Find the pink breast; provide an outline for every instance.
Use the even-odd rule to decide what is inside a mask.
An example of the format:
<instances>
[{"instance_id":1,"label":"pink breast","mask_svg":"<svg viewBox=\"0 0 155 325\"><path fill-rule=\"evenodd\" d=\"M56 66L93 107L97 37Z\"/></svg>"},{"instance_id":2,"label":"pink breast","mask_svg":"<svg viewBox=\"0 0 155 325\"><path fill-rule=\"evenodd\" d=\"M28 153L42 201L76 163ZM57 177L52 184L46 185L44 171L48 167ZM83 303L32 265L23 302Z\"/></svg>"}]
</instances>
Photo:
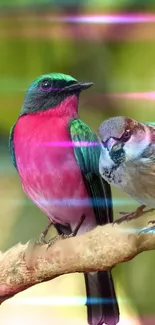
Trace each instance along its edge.
<instances>
[{"instance_id":1,"label":"pink breast","mask_svg":"<svg viewBox=\"0 0 155 325\"><path fill-rule=\"evenodd\" d=\"M69 145L71 141L69 131L67 127L68 123L67 119L48 117L37 115L32 116L25 115L19 119L15 128L14 135L15 151L17 164L24 190L27 194L50 218L56 222L60 222L64 223L69 222L71 218L79 219L84 210L92 210L92 208L85 208L82 203L80 205L80 200L88 200L88 196L83 181L82 175L74 155L73 147ZM78 205L75 204L78 200Z\"/></svg>"}]
</instances>

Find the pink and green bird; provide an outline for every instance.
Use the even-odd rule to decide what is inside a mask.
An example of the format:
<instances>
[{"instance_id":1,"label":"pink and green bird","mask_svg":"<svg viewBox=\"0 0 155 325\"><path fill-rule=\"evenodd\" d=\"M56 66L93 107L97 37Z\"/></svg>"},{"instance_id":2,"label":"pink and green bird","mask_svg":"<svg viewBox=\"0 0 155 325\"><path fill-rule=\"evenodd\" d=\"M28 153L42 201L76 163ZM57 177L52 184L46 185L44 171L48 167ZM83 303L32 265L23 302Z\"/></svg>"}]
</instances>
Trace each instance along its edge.
<instances>
[{"instance_id":1,"label":"pink and green bird","mask_svg":"<svg viewBox=\"0 0 155 325\"><path fill-rule=\"evenodd\" d=\"M78 112L78 106L79 96L81 91L90 87L94 83L86 82L80 82L68 75L56 73L50 73L52 74L42 75L32 82L26 93L19 117L17 121L13 126L10 133L10 150L12 161L18 172L21 180L24 191L31 200L45 213L56 228L59 233L68 234L72 232L79 222L82 215L85 215L85 219L78 233L84 233L92 229L98 225L102 225L113 221L110 186L99 176L99 161L101 146L97 137L87 125L79 119ZM100 325L102 324L115 325L119 322L119 312L110 270L109 272L93 272L85 274L85 278L87 297L88 323L92 325Z\"/></svg>"}]
</instances>

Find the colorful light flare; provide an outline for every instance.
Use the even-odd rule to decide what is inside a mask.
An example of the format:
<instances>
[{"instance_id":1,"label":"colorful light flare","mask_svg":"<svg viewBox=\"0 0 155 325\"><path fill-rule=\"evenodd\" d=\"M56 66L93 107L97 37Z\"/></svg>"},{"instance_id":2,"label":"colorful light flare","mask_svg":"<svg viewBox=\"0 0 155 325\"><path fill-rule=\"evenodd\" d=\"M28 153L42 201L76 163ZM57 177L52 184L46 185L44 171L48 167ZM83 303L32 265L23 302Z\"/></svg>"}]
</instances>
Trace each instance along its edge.
<instances>
[{"instance_id":1,"label":"colorful light flare","mask_svg":"<svg viewBox=\"0 0 155 325\"><path fill-rule=\"evenodd\" d=\"M62 16L46 17L45 19L52 22L75 23L96 24L125 24L146 23L154 23L155 21L155 14L147 13L117 13L113 14L109 14L91 15L71 15Z\"/></svg>"}]
</instances>

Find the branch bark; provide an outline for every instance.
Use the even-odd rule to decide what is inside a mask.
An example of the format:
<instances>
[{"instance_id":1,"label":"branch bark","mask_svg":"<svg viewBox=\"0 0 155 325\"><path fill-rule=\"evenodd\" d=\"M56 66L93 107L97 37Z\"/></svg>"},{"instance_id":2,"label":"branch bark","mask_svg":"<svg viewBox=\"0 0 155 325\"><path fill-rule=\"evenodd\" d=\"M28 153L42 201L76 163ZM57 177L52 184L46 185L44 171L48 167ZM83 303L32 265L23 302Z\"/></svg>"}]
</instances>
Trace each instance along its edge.
<instances>
[{"instance_id":1,"label":"branch bark","mask_svg":"<svg viewBox=\"0 0 155 325\"><path fill-rule=\"evenodd\" d=\"M108 224L104 226L98 226L93 230L83 235L56 241L54 245L47 250L47 245L39 245L31 241L24 245L18 244L4 253L0 252L0 300L1 302L19 292L33 285L66 273L83 272L102 270L107 270L113 268L116 264L130 260L143 251L151 250L155 249L155 236L151 233L140 233L132 226L134 222L122 222L120 225L116 224Z\"/></svg>"}]
</instances>

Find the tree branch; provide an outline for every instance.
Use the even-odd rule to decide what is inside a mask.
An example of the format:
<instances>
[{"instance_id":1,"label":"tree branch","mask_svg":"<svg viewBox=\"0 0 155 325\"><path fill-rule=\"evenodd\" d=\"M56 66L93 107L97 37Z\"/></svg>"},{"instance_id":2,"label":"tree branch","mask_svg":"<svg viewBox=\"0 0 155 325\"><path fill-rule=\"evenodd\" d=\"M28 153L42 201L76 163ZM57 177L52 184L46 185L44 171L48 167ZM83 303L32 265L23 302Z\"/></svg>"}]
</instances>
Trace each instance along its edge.
<instances>
[{"instance_id":1,"label":"tree branch","mask_svg":"<svg viewBox=\"0 0 155 325\"><path fill-rule=\"evenodd\" d=\"M140 233L133 228L133 222L123 222L119 225L115 224L108 224L104 226L98 226L93 230L83 235L56 241L54 245L47 250L47 245L39 245L29 241L26 245L18 244L4 253L0 252L0 300L1 302L19 292L37 283L56 277L65 273L84 272L100 270L107 270L122 262L129 261L141 252L155 249L155 236L150 233Z\"/></svg>"}]
</instances>

